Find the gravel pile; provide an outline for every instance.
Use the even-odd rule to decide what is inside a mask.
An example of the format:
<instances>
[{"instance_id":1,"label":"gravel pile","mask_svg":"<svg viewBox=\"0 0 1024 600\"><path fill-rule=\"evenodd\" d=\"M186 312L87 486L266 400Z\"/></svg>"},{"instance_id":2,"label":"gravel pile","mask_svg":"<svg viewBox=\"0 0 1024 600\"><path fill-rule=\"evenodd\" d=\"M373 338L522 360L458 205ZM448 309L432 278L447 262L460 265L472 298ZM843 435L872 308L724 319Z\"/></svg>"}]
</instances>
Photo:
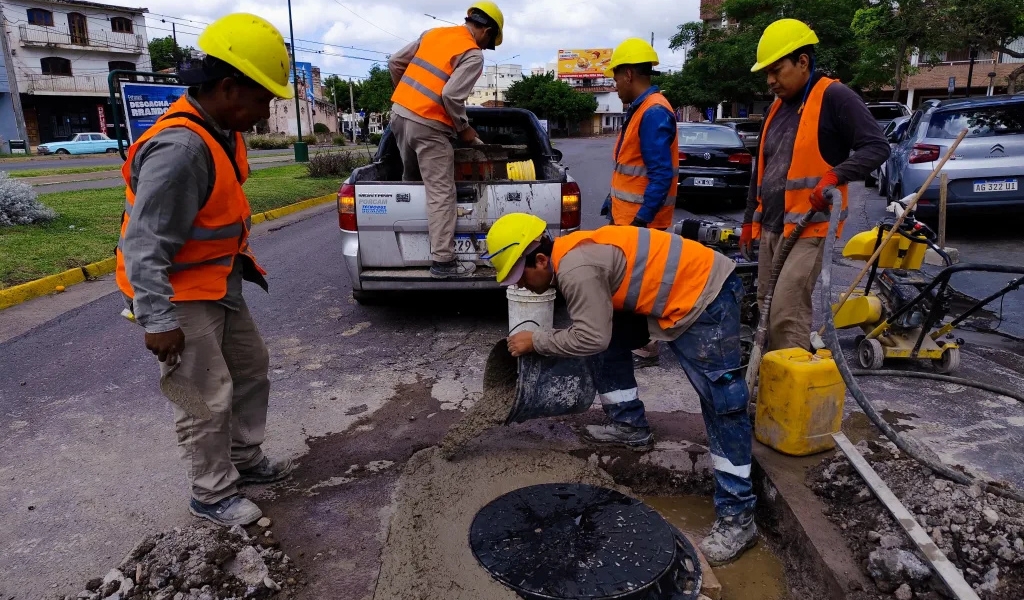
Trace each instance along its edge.
<instances>
[{"instance_id":1,"label":"gravel pile","mask_svg":"<svg viewBox=\"0 0 1024 600\"><path fill-rule=\"evenodd\" d=\"M930 470L908 457L902 456L894 444L869 441L856 445L862 454L944 553L961 571L983 600L1019 600L1024 597L1024 505L937 477ZM848 542L868 575L875 582L880 598L939 600L950 594L939 578L933 575L923 556L888 511L877 499L840 451L808 474L808 485L827 502L828 517L846 533Z\"/></svg>"},{"instance_id":2,"label":"gravel pile","mask_svg":"<svg viewBox=\"0 0 1024 600\"><path fill-rule=\"evenodd\" d=\"M203 523L148 536L139 542L118 565L104 576L91 579L77 595L63 597L62 600L194 600L260 599L275 596L290 597L293 591L306 584L297 566L282 552L270 529L271 521L265 518L260 520L252 536L239 526L229 529Z\"/></svg>"}]
</instances>

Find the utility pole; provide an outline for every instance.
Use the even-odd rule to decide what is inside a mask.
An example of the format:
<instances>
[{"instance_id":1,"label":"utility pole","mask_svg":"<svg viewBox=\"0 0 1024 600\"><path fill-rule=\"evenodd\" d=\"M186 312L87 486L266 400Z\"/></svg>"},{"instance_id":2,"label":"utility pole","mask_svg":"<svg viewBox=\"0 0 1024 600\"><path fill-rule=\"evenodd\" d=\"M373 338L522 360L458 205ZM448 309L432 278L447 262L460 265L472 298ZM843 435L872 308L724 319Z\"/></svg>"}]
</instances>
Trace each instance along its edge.
<instances>
[{"instance_id":1,"label":"utility pole","mask_svg":"<svg viewBox=\"0 0 1024 600\"><path fill-rule=\"evenodd\" d=\"M4 62L6 70L12 102L13 110L19 137L25 142L26 154L29 154L29 144L24 116L22 108L16 75L11 57L6 29L6 21L3 14L2 4L0 4L0 45L5 58Z\"/></svg>"},{"instance_id":2,"label":"utility pole","mask_svg":"<svg viewBox=\"0 0 1024 600\"><path fill-rule=\"evenodd\" d=\"M171 22L172 28L172 35L175 46L176 48L178 45L176 35L176 26L174 22L173 21Z\"/></svg>"},{"instance_id":3,"label":"utility pole","mask_svg":"<svg viewBox=\"0 0 1024 600\"><path fill-rule=\"evenodd\" d=\"M351 118L352 134L353 144L357 143L356 134L356 126L354 104L354 91L352 82L351 77L349 81L350 101L350 112Z\"/></svg>"},{"instance_id":4,"label":"utility pole","mask_svg":"<svg viewBox=\"0 0 1024 600\"><path fill-rule=\"evenodd\" d=\"M976 48L972 46L969 50L969 67L967 79L966 97L971 97L971 90L973 75L975 60L977 56L977 52Z\"/></svg>"},{"instance_id":5,"label":"utility pole","mask_svg":"<svg viewBox=\"0 0 1024 600\"><path fill-rule=\"evenodd\" d=\"M289 28L291 41L290 46L293 83L293 87L295 98L297 134L297 141L294 146L295 162L308 162L308 146L302 141L301 110L298 89L298 82L297 69L295 57L295 43L291 4L291 0L288 1Z\"/></svg>"},{"instance_id":6,"label":"utility pole","mask_svg":"<svg viewBox=\"0 0 1024 600\"><path fill-rule=\"evenodd\" d=\"M654 32L652 32L651 35L651 46L655 45L654 44Z\"/></svg>"},{"instance_id":7,"label":"utility pole","mask_svg":"<svg viewBox=\"0 0 1024 600\"><path fill-rule=\"evenodd\" d=\"M337 95L338 91L337 89L337 85L332 85L332 95L334 104L336 124L336 132L341 135L342 131L340 117L338 106Z\"/></svg>"}]
</instances>

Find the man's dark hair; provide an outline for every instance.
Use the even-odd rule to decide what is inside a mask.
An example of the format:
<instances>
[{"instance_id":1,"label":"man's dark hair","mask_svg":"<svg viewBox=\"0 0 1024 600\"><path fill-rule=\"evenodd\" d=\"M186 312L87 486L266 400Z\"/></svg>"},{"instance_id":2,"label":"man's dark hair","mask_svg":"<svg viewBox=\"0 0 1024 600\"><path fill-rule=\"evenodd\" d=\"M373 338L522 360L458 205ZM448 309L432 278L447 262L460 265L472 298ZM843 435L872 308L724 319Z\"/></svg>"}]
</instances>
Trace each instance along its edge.
<instances>
[{"instance_id":1,"label":"man's dark hair","mask_svg":"<svg viewBox=\"0 0 1024 600\"><path fill-rule=\"evenodd\" d=\"M815 50L813 45L808 45L800 48L789 54L783 58L787 58L794 64L798 63L801 55L808 55L808 63L813 63L815 56Z\"/></svg>"},{"instance_id":2,"label":"man's dark hair","mask_svg":"<svg viewBox=\"0 0 1024 600\"><path fill-rule=\"evenodd\" d=\"M262 88L263 86L242 73L227 62L207 54L198 64L193 63L190 67L179 71L179 77L183 83L195 89L202 94L208 93L214 90L221 80L231 78L245 87Z\"/></svg>"},{"instance_id":3,"label":"man's dark hair","mask_svg":"<svg viewBox=\"0 0 1024 600\"><path fill-rule=\"evenodd\" d=\"M633 70L636 75L643 77L653 77L653 63L640 63L638 64L627 64L616 66L615 71L617 72L621 70L629 69Z\"/></svg>"},{"instance_id":4,"label":"man's dark hair","mask_svg":"<svg viewBox=\"0 0 1024 600\"><path fill-rule=\"evenodd\" d=\"M478 26L483 27L488 29L490 34L490 43L488 49L493 50L496 39L500 30L498 23L483 11L475 8L470 10L469 14L465 19L465 23L472 23Z\"/></svg>"},{"instance_id":5,"label":"man's dark hair","mask_svg":"<svg viewBox=\"0 0 1024 600\"><path fill-rule=\"evenodd\" d=\"M538 254L542 254L550 258L553 251L553 241L546 232L540 240L539 246L529 253L524 256L526 266L532 268L536 268L536 258Z\"/></svg>"}]
</instances>

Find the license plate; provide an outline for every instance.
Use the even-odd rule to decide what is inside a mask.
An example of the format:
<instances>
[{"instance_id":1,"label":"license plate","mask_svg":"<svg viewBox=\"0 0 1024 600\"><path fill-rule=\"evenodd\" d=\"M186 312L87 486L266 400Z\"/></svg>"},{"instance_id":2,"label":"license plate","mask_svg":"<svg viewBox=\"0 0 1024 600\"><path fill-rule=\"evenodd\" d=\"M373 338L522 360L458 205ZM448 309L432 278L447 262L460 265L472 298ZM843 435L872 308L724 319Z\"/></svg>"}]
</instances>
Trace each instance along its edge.
<instances>
[{"instance_id":1,"label":"license plate","mask_svg":"<svg viewBox=\"0 0 1024 600\"><path fill-rule=\"evenodd\" d=\"M702 187L712 187L716 184L714 178L694 178L694 185Z\"/></svg>"},{"instance_id":2,"label":"license plate","mask_svg":"<svg viewBox=\"0 0 1024 600\"><path fill-rule=\"evenodd\" d=\"M976 193L1018 191L1018 183L1016 179L1007 179L1005 180L977 180L973 182L973 191Z\"/></svg>"},{"instance_id":3,"label":"license plate","mask_svg":"<svg viewBox=\"0 0 1024 600\"><path fill-rule=\"evenodd\" d=\"M459 256L476 258L480 255L486 253L486 242L485 238L478 238L475 244L472 237L465 235L457 235L454 240L455 244L455 253Z\"/></svg>"}]
</instances>

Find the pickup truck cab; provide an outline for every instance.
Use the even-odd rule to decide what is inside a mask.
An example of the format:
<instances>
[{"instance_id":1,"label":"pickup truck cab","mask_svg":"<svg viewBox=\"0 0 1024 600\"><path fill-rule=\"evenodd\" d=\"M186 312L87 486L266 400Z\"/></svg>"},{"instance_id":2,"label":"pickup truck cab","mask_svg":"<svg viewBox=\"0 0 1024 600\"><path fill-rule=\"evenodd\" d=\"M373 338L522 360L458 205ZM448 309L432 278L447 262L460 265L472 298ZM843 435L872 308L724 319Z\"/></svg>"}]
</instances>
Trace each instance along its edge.
<instances>
[{"instance_id":1,"label":"pickup truck cab","mask_svg":"<svg viewBox=\"0 0 1024 600\"><path fill-rule=\"evenodd\" d=\"M340 188L337 203L344 261L351 280L355 301L362 303L377 301L382 293L398 291L498 288L494 267L481 257L486 254L486 234L492 224L505 213L520 212L534 214L547 221L549 234L554 238L578 230L581 219L581 197L579 187L561 163L562 154L551 146L547 133L533 113L522 109L469 107L468 112L471 124L485 143L501 145L508 153L510 161L533 160L536 180L457 181L457 199L456 254L460 260L476 262L477 269L470 277L438 279L431 278L425 187L422 182L402 181L403 168L395 137L389 128L385 131L373 162L354 171Z\"/></svg>"}]
</instances>

